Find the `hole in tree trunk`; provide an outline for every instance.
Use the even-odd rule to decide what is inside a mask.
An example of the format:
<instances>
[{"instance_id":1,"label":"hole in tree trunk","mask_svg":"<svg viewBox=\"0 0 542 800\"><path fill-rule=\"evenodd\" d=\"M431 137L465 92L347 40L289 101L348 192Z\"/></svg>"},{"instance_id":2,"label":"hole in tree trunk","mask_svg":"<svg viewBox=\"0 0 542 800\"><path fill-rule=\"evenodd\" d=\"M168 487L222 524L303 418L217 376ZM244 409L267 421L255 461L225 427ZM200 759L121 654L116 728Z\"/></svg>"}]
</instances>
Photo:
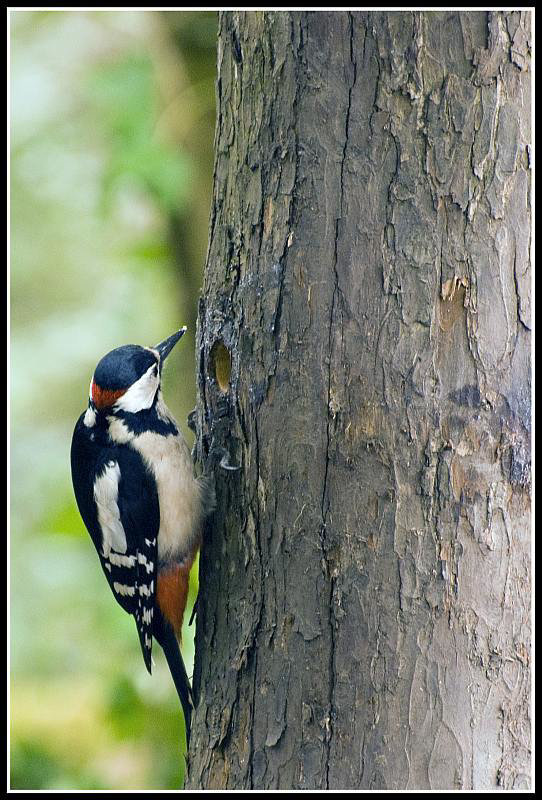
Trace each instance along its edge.
<instances>
[{"instance_id":1,"label":"hole in tree trunk","mask_svg":"<svg viewBox=\"0 0 542 800\"><path fill-rule=\"evenodd\" d=\"M213 377L215 378L221 391L225 393L229 391L229 386L231 371L231 357L229 351L222 341L217 341L213 346L211 350L210 359L211 369L214 373Z\"/></svg>"}]
</instances>

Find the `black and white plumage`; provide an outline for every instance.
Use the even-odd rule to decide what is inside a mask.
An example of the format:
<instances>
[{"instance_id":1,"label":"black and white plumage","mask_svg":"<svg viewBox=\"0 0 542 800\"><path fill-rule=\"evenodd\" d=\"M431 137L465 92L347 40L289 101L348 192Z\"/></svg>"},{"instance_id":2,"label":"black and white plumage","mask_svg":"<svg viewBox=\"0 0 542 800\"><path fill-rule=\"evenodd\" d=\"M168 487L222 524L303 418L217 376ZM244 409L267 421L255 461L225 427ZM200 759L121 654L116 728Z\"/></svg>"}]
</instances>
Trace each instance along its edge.
<instances>
[{"instance_id":1,"label":"black and white plumage","mask_svg":"<svg viewBox=\"0 0 542 800\"><path fill-rule=\"evenodd\" d=\"M79 510L98 553L103 570L116 600L135 620L145 664L150 673L153 637L164 650L183 707L188 743L192 703L191 692L178 643L188 588L188 574L200 543L203 519L212 509L212 500L205 481L194 477L189 450L162 398L160 383L163 362L184 332L184 328L152 349L130 344L111 351L97 365L91 384L88 408L78 420L73 435L71 453L72 480Z\"/></svg>"}]
</instances>

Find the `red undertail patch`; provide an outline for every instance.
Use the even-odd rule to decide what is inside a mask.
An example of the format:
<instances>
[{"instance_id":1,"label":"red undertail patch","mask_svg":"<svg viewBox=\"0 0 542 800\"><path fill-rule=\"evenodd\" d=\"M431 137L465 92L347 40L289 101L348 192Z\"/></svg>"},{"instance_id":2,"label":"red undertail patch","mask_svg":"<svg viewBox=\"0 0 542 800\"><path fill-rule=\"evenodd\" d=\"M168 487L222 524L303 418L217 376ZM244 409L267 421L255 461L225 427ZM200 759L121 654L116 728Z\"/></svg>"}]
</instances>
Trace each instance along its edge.
<instances>
[{"instance_id":1,"label":"red undertail patch","mask_svg":"<svg viewBox=\"0 0 542 800\"><path fill-rule=\"evenodd\" d=\"M175 566L159 572L157 580L157 591L156 600L162 614L172 626L177 637L180 638L184 612L186 606L189 584L189 577L190 567L185 565Z\"/></svg>"}]
</instances>

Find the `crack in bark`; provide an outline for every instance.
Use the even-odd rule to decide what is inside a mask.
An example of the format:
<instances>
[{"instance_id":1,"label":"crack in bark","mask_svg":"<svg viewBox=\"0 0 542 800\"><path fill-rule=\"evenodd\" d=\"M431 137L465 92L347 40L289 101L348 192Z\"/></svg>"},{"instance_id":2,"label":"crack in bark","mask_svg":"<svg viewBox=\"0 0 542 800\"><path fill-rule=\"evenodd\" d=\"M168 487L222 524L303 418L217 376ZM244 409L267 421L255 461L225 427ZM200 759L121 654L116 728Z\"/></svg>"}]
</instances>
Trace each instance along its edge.
<instances>
[{"instance_id":1,"label":"crack in bark","mask_svg":"<svg viewBox=\"0 0 542 800\"><path fill-rule=\"evenodd\" d=\"M517 309L516 313L518 322L525 331L530 332L530 328L529 327L522 317L521 304L521 292L517 272L517 249L516 242L514 242L513 272L513 276L516 299Z\"/></svg>"},{"instance_id":2,"label":"crack in bark","mask_svg":"<svg viewBox=\"0 0 542 800\"><path fill-rule=\"evenodd\" d=\"M333 697L335 686L335 671L334 612L333 608L334 580L329 567L326 549L326 530L329 502L326 508L327 485L330 460L331 432L331 393L334 319L338 293L340 289L339 285L338 262L339 224L343 216L344 192L344 169L346 160L350 129L350 121L352 105L352 94L357 78L357 65L354 55L354 20L352 12L348 12L350 33L350 62L352 66L352 76L348 89L348 101L345 120L345 135L340 168L340 185L339 216L335 223L334 256L333 266L334 284L330 314L330 322L328 336L328 365L327 412L325 466L322 495L321 510L322 521L321 536L322 557L329 583L329 596L328 600L329 614L328 620L330 635L329 682L328 705L329 720L326 741L325 778L325 788L329 789L329 770L331 739L333 731Z\"/></svg>"},{"instance_id":3,"label":"crack in bark","mask_svg":"<svg viewBox=\"0 0 542 800\"><path fill-rule=\"evenodd\" d=\"M252 632L252 642L251 646L254 650L254 660L252 694L250 706L249 705L252 717L255 711L256 697L256 692L258 673L258 649L256 646L257 639L262 622L264 602L264 595L263 584L261 577L264 573L262 548L260 539L261 535L260 525L261 511L259 496L260 466L260 455L259 438L257 417L255 413L254 418L255 448L256 452L256 492L257 520L255 534L255 539L258 550L258 561L260 568L260 579L258 583L260 591L260 600L258 612ZM254 754L254 723L249 725L250 735L250 752ZM253 760L251 759L248 767L250 788L254 789L253 770Z\"/></svg>"}]
</instances>

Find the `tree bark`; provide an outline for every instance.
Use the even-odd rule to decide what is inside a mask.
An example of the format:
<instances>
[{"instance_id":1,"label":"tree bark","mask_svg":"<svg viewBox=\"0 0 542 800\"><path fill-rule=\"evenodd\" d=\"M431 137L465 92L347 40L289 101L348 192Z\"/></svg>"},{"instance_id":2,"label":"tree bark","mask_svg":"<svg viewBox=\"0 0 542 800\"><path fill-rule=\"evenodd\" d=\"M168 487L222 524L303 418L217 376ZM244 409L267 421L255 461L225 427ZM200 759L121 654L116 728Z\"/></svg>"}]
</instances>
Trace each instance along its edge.
<instances>
[{"instance_id":1,"label":"tree bark","mask_svg":"<svg viewBox=\"0 0 542 800\"><path fill-rule=\"evenodd\" d=\"M225 447L238 472L216 467L218 507L202 547L194 683L196 703L187 787L208 789L325 788L415 789L524 788L530 785L530 156L530 12L279 12L222 12L219 23L215 178L209 247L198 329L197 451L203 464L211 447Z\"/></svg>"}]
</instances>

